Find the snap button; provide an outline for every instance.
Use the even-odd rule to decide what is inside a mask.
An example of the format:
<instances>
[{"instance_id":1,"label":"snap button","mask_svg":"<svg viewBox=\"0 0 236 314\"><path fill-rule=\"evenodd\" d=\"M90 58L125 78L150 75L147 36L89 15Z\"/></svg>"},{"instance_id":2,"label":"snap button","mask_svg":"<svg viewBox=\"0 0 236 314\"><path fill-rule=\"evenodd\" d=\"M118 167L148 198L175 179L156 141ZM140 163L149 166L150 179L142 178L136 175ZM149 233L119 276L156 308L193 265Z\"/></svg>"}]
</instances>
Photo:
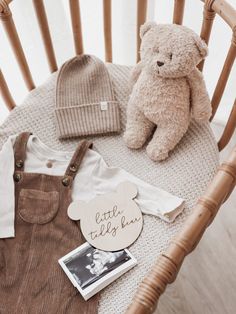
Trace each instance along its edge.
<instances>
[{"instance_id":1,"label":"snap button","mask_svg":"<svg viewBox=\"0 0 236 314\"><path fill-rule=\"evenodd\" d=\"M15 172L14 177L15 182L19 182L21 179L21 174L17 173L16 174Z\"/></svg>"},{"instance_id":2,"label":"snap button","mask_svg":"<svg viewBox=\"0 0 236 314\"><path fill-rule=\"evenodd\" d=\"M70 184L70 180L68 176L66 178L65 176L62 180L62 184L65 186L68 186Z\"/></svg>"},{"instance_id":3,"label":"snap button","mask_svg":"<svg viewBox=\"0 0 236 314\"><path fill-rule=\"evenodd\" d=\"M77 167L75 165L71 165L70 167L70 171L75 172L77 171Z\"/></svg>"},{"instance_id":4,"label":"snap button","mask_svg":"<svg viewBox=\"0 0 236 314\"><path fill-rule=\"evenodd\" d=\"M23 166L23 160L19 160L17 161L16 162L16 167L18 168L22 168Z\"/></svg>"},{"instance_id":5,"label":"snap button","mask_svg":"<svg viewBox=\"0 0 236 314\"><path fill-rule=\"evenodd\" d=\"M52 168L53 167L53 163L50 161L49 160L46 164L47 168Z\"/></svg>"}]
</instances>

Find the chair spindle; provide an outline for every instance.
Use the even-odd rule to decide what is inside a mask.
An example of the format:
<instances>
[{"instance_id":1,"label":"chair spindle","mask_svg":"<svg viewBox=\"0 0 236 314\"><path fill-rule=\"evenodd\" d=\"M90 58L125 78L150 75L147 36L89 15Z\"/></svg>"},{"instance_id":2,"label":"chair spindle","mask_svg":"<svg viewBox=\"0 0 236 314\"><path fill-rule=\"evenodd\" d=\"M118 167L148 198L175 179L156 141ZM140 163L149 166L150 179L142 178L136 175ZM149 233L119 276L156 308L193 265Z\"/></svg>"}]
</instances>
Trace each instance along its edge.
<instances>
[{"instance_id":1,"label":"chair spindle","mask_svg":"<svg viewBox=\"0 0 236 314\"><path fill-rule=\"evenodd\" d=\"M211 0L205 2L203 13L203 18L200 36L208 45L209 41L213 24L216 13L212 9L212 2ZM204 66L204 61L206 60L203 60L199 63L198 68L201 72L202 71Z\"/></svg>"},{"instance_id":2,"label":"chair spindle","mask_svg":"<svg viewBox=\"0 0 236 314\"><path fill-rule=\"evenodd\" d=\"M235 130L236 126L236 99L235 101L231 111L229 118L225 127L222 135L218 143L218 145L219 151L223 150L223 148L227 145L231 138Z\"/></svg>"},{"instance_id":3,"label":"chair spindle","mask_svg":"<svg viewBox=\"0 0 236 314\"><path fill-rule=\"evenodd\" d=\"M0 89L2 97L8 109L10 110L14 109L16 105L13 99L6 82L2 72L0 69Z\"/></svg>"},{"instance_id":4,"label":"chair spindle","mask_svg":"<svg viewBox=\"0 0 236 314\"><path fill-rule=\"evenodd\" d=\"M75 50L76 54L78 55L83 53L83 46L82 31L81 22L80 9L79 0L70 0L69 2L70 6L70 10L71 18L73 33L74 42Z\"/></svg>"},{"instance_id":5,"label":"chair spindle","mask_svg":"<svg viewBox=\"0 0 236 314\"><path fill-rule=\"evenodd\" d=\"M178 24L181 25L183 21L184 11L185 4L185 0L175 0L174 6L173 21L174 24Z\"/></svg>"},{"instance_id":6,"label":"chair spindle","mask_svg":"<svg viewBox=\"0 0 236 314\"><path fill-rule=\"evenodd\" d=\"M103 21L104 33L105 51L105 58L106 62L112 62L112 21L111 12L112 14L111 0L103 0Z\"/></svg>"},{"instance_id":7,"label":"chair spindle","mask_svg":"<svg viewBox=\"0 0 236 314\"><path fill-rule=\"evenodd\" d=\"M50 70L52 72L56 71L57 69L57 64L54 51L51 37L48 22L46 13L43 0L33 0L33 3L39 26L45 49Z\"/></svg>"},{"instance_id":8,"label":"chair spindle","mask_svg":"<svg viewBox=\"0 0 236 314\"><path fill-rule=\"evenodd\" d=\"M4 0L0 0L0 18L1 20L7 35L12 48L16 58L19 66L26 85L29 90L31 90L35 88L35 87L29 67L19 38L12 15L12 14L8 5L7 1Z\"/></svg>"},{"instance_id":9,"label":"chair spindle","mask_svg":"<svg viewBox=\"0 0 236 314\"><path fill-rule=\"evenodd\" d=\"M236 54L236 31L233 35L232 42L228 51L225 62L216 86L212 99L211 104L212 102L212 113L211 120L213 119L218 107L225 89L231 70L235 60Z\"/></svg>"},{"instance_id":10,"label":"chair spindle","mask_svg":"<svg viewBox=\"0 0 236 314\"><path fill-rule=\"evenodd\" d=\"M147 9L147 0L138 0L137 3L137 28L136 32L137 42L137 58L136 56L137 63L140 59L140 53L139 53L141 41L139 33L140 33L140 26L145 23L146 19Z\"/></svg>"}]
</instances>

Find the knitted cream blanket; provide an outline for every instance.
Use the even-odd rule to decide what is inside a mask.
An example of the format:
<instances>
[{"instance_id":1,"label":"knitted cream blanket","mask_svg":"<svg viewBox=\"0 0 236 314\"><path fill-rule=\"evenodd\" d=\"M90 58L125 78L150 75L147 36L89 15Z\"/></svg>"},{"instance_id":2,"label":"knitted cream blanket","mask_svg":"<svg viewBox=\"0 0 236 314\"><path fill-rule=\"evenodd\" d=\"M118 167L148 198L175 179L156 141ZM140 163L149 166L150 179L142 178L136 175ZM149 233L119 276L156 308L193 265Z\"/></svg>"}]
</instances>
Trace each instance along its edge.
<instances>
[{"instance_id":1,"label":"knitted cream blanket","mask_svg":"<svg viewBox=\"0 0 236 314\"><path fill-rule=\"evenodd\" d=\"M151 216L145 215L144 220L144 226L141 236L129 249L137 259L138 265L104 290L101 294L99 313L110 314L123 313L130 302L139 283L153 264L160 253L167 248L169 242L183 225L196 200L205 189L208 183L212 179L218 165L218 151L215 139L208 124L201 126L193 121L187 133L171 155L165 162L155 163L146 156L145 150L131 151L124 144L121 135L92 138L96 149L100 152L108 164L123 168L145 181L168 191L186 200L186 207L184 211L174 222L169 224ZM0 147L4 143L9 135L19 133L23 131L30 131L39 136L43 142L58 150L75 150L79 139L60 141L56 138L54 117L56 73L48 79L46 83L32 91L21 106L14 109L0 128ZM128 97L128 85L129 67L108 64L108 68L113 81L116 99L121 103L122 121L123 128L125 123L125 109Z\"/></svg>"}]
</instances>

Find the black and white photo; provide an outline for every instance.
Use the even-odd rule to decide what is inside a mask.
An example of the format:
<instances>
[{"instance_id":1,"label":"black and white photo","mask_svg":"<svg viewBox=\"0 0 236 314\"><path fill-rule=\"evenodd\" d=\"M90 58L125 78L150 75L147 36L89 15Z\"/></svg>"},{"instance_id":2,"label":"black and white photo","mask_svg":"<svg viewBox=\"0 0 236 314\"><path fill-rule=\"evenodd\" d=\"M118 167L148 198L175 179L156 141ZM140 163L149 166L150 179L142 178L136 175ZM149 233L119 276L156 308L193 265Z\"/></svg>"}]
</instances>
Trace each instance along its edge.
<instances>
[{"instance_id":1,"label":"black and white photo","mask_svg":"<svg viewBox=\"0 0 236 314\"><path fill-rule=\"evenodd\" d=\"M65 256L60 259L59 263L71 281L86 300L103 288L116 279L135 265L136 261L127 249L114 252L109 252L100 250L93 247L88 243L85 243Z\"/></svg>"}]
</instances>

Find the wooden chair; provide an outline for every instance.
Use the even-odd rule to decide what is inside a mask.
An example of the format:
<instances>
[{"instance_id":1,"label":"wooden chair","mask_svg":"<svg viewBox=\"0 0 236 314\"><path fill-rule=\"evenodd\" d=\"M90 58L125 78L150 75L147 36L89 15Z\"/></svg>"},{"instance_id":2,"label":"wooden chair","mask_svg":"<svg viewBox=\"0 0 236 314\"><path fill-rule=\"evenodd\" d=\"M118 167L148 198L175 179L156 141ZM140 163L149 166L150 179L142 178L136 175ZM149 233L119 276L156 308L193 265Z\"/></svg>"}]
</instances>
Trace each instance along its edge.
<instances>
[{"instance_id":1,"label":"wooden chair","mask_svg":"<svg viewBox=\"0 0 236 314\"><path fill-rule=\"evenodd\" d=\"M151 270L141 284L135 295L132 303L126 311L130 314L152 313L155 309L159 298L165 290L166 286L174 281L186 255L188 255L197 245L206 229L213 220L223 202L229 197L235 185L236 179L236 148L232 153L227 161L220 166L217 173L204 194L198 201L191 216L187 220L182 230L176 238L172 240L168 249L160 256ZM220 16L227 25L232 33L232 41L212 98L212 103L213 113L211 119L213 119L219 105L227 83L236 55L236 11L224 0L201 0L203 3L203 18L201 32L200 36L208 43L210 39L211 32L216 14ZM27 88L32 91L35 87L27 61L17 32L9 5L13 0L0 0L0 18L7 34ZM50 71L53 72L58 69L49 28L43 0L33 0L35 10L43 41ZM83 53L83 43L81 27L79 0L69 0L75 50L76 55ZM105 56L106 61L112 62L111 0L103 0L104 22ZM230 115L222 135L218 143L219 152L226 146L231 138L236 126L236 101L235 101ZM137 19L137 61L139 58L139 50L140 40L138 35L140 26L146 20L147 0L138 0ZM2 72L0 70L0 86L2 96L9 110L14 109L16 105L5 80ZM173 23L181 24L183 19L185 0L175 0L173 19ZM204 62L201 62L198 66L201 71L203 68Z\"/></svg>"}]
</instances>

